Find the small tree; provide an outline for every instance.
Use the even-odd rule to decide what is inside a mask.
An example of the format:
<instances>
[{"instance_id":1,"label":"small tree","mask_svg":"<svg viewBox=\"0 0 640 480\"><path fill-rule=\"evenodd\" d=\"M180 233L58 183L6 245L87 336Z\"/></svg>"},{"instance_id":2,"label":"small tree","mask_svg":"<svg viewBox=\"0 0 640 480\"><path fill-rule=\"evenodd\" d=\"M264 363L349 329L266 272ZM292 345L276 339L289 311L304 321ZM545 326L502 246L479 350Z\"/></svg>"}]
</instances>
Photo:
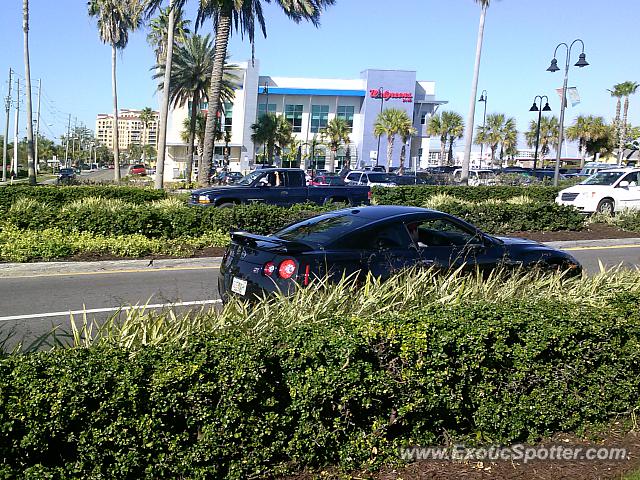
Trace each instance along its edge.
<instances>
[{"instance_id":1,"label":"small tree","mask_svg":"<svg viewBox=\"0 0 640 480\"><path fill-rule=\"evenodd\" d=\"M335 167L335 162L338 150L343 143L349 144L350 127L344 118L336 117L329 121L326 128L322 129L320 133L323 141L329 148L331 152L330 166L329 171L334 173Z\"/></svg>"}]
</instances>

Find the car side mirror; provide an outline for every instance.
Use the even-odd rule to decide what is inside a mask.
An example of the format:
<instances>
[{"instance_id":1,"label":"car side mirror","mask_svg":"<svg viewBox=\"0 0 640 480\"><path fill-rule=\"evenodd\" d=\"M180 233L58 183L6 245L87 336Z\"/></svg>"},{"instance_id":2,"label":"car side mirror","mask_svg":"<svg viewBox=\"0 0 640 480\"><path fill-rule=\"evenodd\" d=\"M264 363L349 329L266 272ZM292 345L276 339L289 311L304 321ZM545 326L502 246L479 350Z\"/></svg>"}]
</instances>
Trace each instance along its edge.
<instances>
[{"instance_id":1,"label":"car side mirror","mask_svg":"<svg viewBox=\"0 0 640 480\"><path fill-rule=\"evenodd\" d=\"M630 182L628 181L621 181L618 185L618 187L623 188L628 188L630 184Z\"/></svg>"}]
</instances>

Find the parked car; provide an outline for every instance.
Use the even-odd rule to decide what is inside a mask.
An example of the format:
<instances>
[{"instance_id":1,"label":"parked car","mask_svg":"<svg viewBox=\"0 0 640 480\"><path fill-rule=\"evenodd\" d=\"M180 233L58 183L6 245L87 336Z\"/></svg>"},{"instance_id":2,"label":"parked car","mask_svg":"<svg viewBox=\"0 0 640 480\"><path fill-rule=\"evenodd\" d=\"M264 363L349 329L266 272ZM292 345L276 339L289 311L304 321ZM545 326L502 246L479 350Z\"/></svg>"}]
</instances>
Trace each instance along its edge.
<instances>
[{"instance_id":1,"label":"parked car","mask_svg":"<svg viewBox=\"0 0 640 480\"><path fill-rule=\"evenodd\" d=\"M383 186L387 187L394 186L393 177L385 173L374 171L352 171L346 176L344 180L347 185L366 185L370 187L375 186Z\"/></svg>"},{"instance_id":2,"label":"parked car","mask_svg":"<svg viewBox=\"0 0 640 480\"><path fill-rule=\"evenodd\" d=\"M144 176L147 174L147 170L144 164L133 164L129 169L129 175L135 175Z\"/></svg>"},{"instance_id":3,"label":"parked car","mask_svg":"<svg viewBox=\"0 0 640 480\"><path fill-rule=\"evenodd\" d=\"M633 209L640 209L640 169L633 169L613 168L615 169L600 170L579 184L560 191L555 202L561 205L570 205L585 213L601 213L610 215L628 208Z\"/></svg>"},{"instance_id":4,"label":"parked car","mask_svg":"<svg viewBox=\"0 0 640 480\"><path fill-rule=\"evenodd\" d=\"M263 203L286 206L298 203L310 202L318 204L334 203L346 203L350 205L358 205L370 203L370 188L365 186L308 186L304 170L292 168L278 169L261 169L253 171L234 184L227 186L209 187L193 191L189 201L190 205L229 207L239 204L250 203Z\"/></svg>"},{"instance_id":5,"label":"parked car","mask_svg":"<svg viewBox=\"0 0 640 480\"><path fill-rule=\"evenodd\" d=\"M338 210L297 223L269 236L254 235L244 232L232 232L231 243L223 257L218 280L218 289L223 300L232 295L248 298L276 291L290 293L296 285L306 286L316 278L328 277L329 281L337 281L345 275L363 276L369 273L384 280L400 269L417 266L431 267L444 270L461 267L469 269L478 268L485 272L501 267L545 268L567 270L572 274L580 274L581 266L571 255L536 242L515 238L489 236L465 221L438 211L406 206L372 206Z\"/></svg>"},{"instance_id":6,"label":"parked car","mask_svg":"<svg viewBox=\"0 0 640 480\"><path fill-rule=\"evenodd\" d=\"M72 183L76 178L76 173L74 168L60 168L56 181L57 184Z\"/></svg>"},{"instance_id":7,"label":"parked car","mask_svg":"<svg viewBox=\"0 0 640 480\"><path fill-rule=\"evenodd\" d=\"M376 165L378 166L366 166L362 169L363 171L382 172L386 172L386 170L384 166Z\"/></svg>"},{"instance_id":8,"label":"parked car","mask_svg":"<svg viewBox=\"0 0 640 480\"><path fill-rule=\"evenodd\" d=\"M310 181L310 185L319 186L325 186L329 185L338 186L345 186L345 181L338 175L325 174L316 176Z\"/></svg>"},{"instance_id":9,"label":"parked car","mask_svg":"<svg viewBox=\"0 0 640 480\"><path fill-rule=\"evenodd\" d=\"M468 183L470 186L487 185L495 185L497 182L497 175L493 170L489 169L474 169L469 171ZM453 174L454 181L458 183L461 181L461 177L462 169L456 169Z\"/></svg>"},{"instance_id":10,"label":"parked car","mask_svg":"<svg viewBox=\"0 0 640 480\"><path fill-rule=\"evenodd\" d=\"M400 186L405 185L424 185L429 183L423 178L414 174L404 174L402 175L397 175L393 177L393 181L396 185Z\"/></svg>"},{"instance_id":11,"label":"parked car","mask_svg":"<svg viewBox=\"0 0 640 480\"><path fill-rule=\"evenodd\" d=\"M462 168L459 166L451 166L441 165L443 166L439 166L427 167L424 171L434 174L453 174L456 170Z\"/></svg>"},{"instance_id":12,"label":"parked car","mask_svg":"<svg viewBox=\"0 0 640 480\"><path fill-rule=\"evenodd\" d=\"M586 162L581 170L577 173L570 173L565 175L568 177L588 177L596 173L601 170L605 170L615 168L615 166L610 164L605 163L593 162Z\"/></svg>"}]
</instances>

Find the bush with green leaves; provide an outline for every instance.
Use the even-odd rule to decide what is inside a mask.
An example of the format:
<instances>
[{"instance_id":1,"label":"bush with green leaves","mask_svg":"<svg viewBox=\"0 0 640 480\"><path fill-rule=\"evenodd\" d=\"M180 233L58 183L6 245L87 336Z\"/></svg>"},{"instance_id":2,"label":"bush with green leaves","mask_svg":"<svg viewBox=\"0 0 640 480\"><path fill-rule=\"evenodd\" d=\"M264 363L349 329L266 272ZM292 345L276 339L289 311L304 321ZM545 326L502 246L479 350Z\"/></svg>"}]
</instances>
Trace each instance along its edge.
<instances>
[{"instance_id":1,"label":"bush with green leaves","mask_svg":"<svg viewBox=\"0 0 640 480\"><path fill-rule=\"evenodd\" d=\"M445 194L463 200L473 202L480 202L488 200L507 200L514 197L525 195L541 202L553 202L560 189L555 187L533 185L529 186L507 186L503 185L489 186L441 186L419 185L417 186L401 186L392 188L378 187L373 187L373 198L376 204L421 206L436 194Z\"/></svg>"},{"instance_id":2,"label":"bush with green leaves","mask_svg":"<svg viewBox=\"0 0 640 480\"><path fill-rule=\"evenodd\" d=\"M375 468L387 460L397 461L398 446L442 444L443 437L474 444L533 441L557 431L576 431L632 411L640 407L640 298L638 273L628 272L571 280L554 277L493 278L486 286L480 276L443 278L426 273L410 279L403 275L386 283L341 284L339 298L332 291L306 290L291 299L275 298L256 310L271 314L265 319L240 317L237 323L219 323L242 313L243 306L231 304L224 312L210 314L209 328L182 340L125 348L108 337L88 348L74 348L5 357L0 363L0 472L5 478L263 478L335 464L347 469ZM326 312L310 321L300 321L300 303ZM406 286L420 279L413 290ZM331 298L333 305L320 305Z\"/></svg>"},{"instance_id":3,"label":"bush with green leaves","mask_svg":"<svg viewBox=\"0 0 640 480\"><path fill-rule=\"evenodd\" d=\"M141 204L163 199L167 196L164 191L147 188L120 186L45 186L13 185L0 188L0 212L6 212L19 198L30 198L40 203L44 203L54 206L59 206L88 197L94 197L108 199L120 199L129 203Z\"/></svg>"}]
</instances>

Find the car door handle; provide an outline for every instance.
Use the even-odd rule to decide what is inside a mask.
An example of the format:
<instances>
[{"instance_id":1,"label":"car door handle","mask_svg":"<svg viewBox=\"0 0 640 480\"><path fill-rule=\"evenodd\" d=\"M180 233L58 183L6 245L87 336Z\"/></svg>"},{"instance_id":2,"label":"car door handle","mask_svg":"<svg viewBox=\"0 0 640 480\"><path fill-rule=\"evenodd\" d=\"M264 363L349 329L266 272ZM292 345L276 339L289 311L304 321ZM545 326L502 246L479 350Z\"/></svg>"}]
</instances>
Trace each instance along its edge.
<instances>
[{"instance_id":1,"label":"car door handle","mask_svg":"<svg viewBox=\"0 0 640 480\"><path fill-rule=\"evenodd\" d=\"M283 196L288 195L288 191L282 191L281 194Z\"/></svg>"}]
</instances>

